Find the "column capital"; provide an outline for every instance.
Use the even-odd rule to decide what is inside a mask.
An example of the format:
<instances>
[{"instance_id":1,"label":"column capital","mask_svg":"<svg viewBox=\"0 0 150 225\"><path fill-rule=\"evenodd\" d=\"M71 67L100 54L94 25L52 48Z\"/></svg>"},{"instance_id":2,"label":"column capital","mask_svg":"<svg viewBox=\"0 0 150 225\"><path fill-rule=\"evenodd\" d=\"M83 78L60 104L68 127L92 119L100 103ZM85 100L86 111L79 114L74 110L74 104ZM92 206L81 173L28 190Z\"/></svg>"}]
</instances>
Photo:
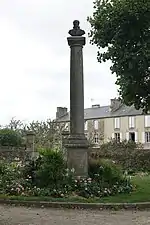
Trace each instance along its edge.
<instances>
[{"instance_id":1,"label":"column capital","mask_svg":"<svg viewBox=\"0 0 150 225\"><path fill-rule=\"evenodd\" d=\"M89 146L89 141L88 143L87 139L84 134L72 134L70 135L69 135L66 144L65 142L65 147L70 148L86 148L86 150Z\"/></svg>"},{"instance_id":2,"label":"column capital","mask_svg":"<svg viewBox=\"0 0 150 225\"><path fill-rule=\"evenodd\" d=\"M81 36L72 36L67 38L68 44L70 47L77 46L79 46L83 47L86 43L86 38Z\"/></svg>"}]
</instances>

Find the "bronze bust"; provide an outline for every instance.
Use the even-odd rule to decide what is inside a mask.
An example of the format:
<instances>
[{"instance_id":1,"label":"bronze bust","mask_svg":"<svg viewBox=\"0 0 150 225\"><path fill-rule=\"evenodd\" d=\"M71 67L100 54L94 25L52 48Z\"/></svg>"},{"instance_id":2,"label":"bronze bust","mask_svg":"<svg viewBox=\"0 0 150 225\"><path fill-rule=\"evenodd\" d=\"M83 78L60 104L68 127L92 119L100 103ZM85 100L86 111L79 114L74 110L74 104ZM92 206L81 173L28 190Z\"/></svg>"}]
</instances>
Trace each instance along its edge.
<instances>
[{"instance_id":1,"label":"bronze bust","mask_svg":"<svg viewBox=\"0 0 150 225\"><path fill-rule=\"evenodd\" d=\"M80 22L77 20L76 19L73 23L73 29L70 30L69 33L71 36L81 36L85 34L85 31L80 29L80 25L79 27Z\"/></svg>"}]
</instances>

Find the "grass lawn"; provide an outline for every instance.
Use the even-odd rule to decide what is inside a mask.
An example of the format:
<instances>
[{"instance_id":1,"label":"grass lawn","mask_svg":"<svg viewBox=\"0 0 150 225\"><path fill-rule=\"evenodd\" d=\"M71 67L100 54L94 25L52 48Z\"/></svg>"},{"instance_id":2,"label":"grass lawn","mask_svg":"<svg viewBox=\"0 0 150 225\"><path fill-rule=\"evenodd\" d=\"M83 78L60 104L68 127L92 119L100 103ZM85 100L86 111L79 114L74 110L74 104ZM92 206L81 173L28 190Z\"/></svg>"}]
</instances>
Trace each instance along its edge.
<instances>
[{"instance_id":1,"label":"grass lawn","mask_svg":"<svg viewBox=\"0 0 150 225\"><path fill-rule=\"evenodd\" d=\"M150 202L150 176L146 176L140 177L141 176L137 176L133 178L132 181L133 184L136 185L136 190L134 191L130 194L120 194L115 196L105 197L107 198L102 198L102 202L106 202L121 203L129 203L146 202Z\"/></svg>"},{"instance_id":2,"label":"grass lawn","mask_svg":"<svg viewBox=\"0 0 150 225\"><path fill-rule=\"evenodd\" d=\"M132 194L119 194L115 196L105 197L104 197L100 199L99 198L87 199L80 197L59 198L41 197L32 197L14 196L0 196L0 199L22 200L35 201L42 201L61 202L73 202L92 203L129 203L146 202L150 202L150 176L146 176L140 177L141 176L137 176L132 179L133 184L136 185L136 190L131 193Z\"/></svg>"}]
</instances>

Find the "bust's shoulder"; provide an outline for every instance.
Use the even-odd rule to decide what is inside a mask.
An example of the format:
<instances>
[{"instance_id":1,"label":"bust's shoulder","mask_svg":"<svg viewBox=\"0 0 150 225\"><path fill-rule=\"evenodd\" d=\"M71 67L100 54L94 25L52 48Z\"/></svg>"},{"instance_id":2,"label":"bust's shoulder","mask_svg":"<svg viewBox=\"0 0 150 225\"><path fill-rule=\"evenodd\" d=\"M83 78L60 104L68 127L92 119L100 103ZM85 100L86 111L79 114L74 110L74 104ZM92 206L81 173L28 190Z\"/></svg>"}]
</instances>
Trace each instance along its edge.
<instances>
[{"instance_id":1,"label":"bust's shoulder","mask_svg":"<svg viewBox=\"0 0 150 225\"><path fill-rule=\"evenodd\" d=\"M69 34L72 36L81 36L85 34L85 31L80 29L71 29L70 31L69 29Z\"/></svg>"}]
</instances>

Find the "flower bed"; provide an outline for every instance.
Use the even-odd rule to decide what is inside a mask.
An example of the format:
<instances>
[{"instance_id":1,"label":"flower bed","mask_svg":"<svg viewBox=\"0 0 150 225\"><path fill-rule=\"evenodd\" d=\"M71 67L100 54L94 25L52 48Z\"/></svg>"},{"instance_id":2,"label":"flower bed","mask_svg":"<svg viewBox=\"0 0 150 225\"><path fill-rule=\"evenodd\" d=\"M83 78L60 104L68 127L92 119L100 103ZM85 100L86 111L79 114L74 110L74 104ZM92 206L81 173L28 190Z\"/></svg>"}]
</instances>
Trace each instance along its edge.
<instances>
[{"instance_id":1,"label":"flower bed","mask_svg":"<svg viewBox=\"0 0 150 225\"><path fill-rule=\"evenodd\" d=\"M0 195L19 196L47 196L57 198L66 198L70 196L80 196L86 198L92 198L96 197L101 198L105 196L111 196L115 195L119 193L130 193L133 188L131 184L129 179L119 171L119 169L115 167L115 165L112 166L109 162L99 162L99 165L96 165L98 169L96 174L93 169L93 162L91 168L89 165L89 174L92 176L85 179L85 178L78 177L74 178L74 169L68 170L62 156L60 152L48 150L41 152L41 157L35 162L31 162L27 165L24 165L20 160L14 160L14 162L8 164L7 162L1 161L0 166Z\"/></svg>"}]
</instances>

